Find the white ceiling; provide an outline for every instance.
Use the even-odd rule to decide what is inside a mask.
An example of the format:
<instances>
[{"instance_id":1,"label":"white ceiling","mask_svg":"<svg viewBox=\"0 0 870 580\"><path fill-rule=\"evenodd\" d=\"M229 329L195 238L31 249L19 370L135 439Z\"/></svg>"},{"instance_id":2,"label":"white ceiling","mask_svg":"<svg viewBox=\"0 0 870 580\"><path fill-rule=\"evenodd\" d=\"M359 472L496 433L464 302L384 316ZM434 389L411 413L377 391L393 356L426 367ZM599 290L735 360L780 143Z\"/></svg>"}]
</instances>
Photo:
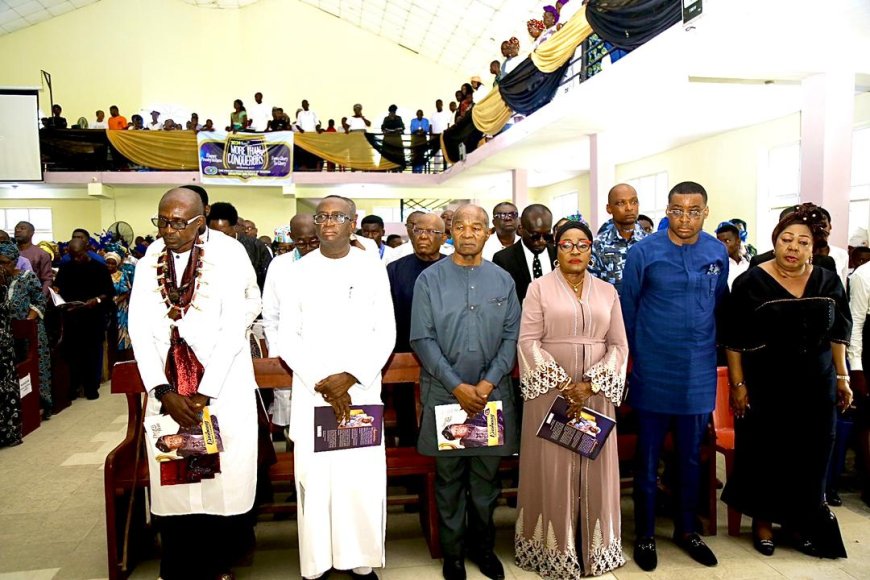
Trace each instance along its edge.
<instances>
[{"instance_id":1,"label":"white ceiling","mask_svg":"<svg viewBox=\"0 0 870 580\"><path fill-rule=\"evenodd\" d=\"M543 6L552 2L521 0L364 0L300 0L372 33L387 39L454 70L460 70L473 74L487 73L490 61L500 55L501 42L515 35L521 42L521 53L529 45L529 37L526 31L526 21L531 18L541 18Z\"/></svg>"},{"instance_id":2,"label":"white ceiling","mask_svg":"<svg viewBox=\"0 0 870 580\"><path fill-rule=\"evenodd\" d=\"M0 36L16 31L93 3L100 0L0 0Z\"/></svg>"},{"instance_id":3,"label":"white ceiling","mask_svg":"<svg viewBox=\"0 0 870 580\"><path fill-rule=\"evenodd\" d=\"M543 6L551 1L502 0L364 0L297 0L321 10L445 66L469 74L487 74L490 60L499 56L501 42L513 36L520 39L522 53L529 46L529 39L525 22L531 18L541 18ZM0 0L0 36L16 31L100 0ZM204 8L242 8L259 0L178 0Z\"/></svg>"}]
</instances>

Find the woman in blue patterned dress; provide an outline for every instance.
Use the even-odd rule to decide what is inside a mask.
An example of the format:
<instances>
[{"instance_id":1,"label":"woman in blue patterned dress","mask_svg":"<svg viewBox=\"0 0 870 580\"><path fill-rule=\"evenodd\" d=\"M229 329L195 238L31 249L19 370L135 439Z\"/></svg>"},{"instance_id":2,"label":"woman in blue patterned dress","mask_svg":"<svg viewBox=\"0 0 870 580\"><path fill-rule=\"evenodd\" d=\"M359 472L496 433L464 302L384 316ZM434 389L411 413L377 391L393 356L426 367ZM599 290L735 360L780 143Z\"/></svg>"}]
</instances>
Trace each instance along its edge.
<instances>
[{"instance_id":1,"label":"woman in blue patterned dress","mask_svg":"<svg viewBox=\"0 0 870 580\"><path fill-rule=\"evenodd\" d=\"M128 331L128 317L129 299L132 283L126 270L122 268L123 260L118 252L110 251L104 255L105 260L115 288L115 296L117 332L117 341L116 346L118 353L118 360L127 360L133 357L127 357L125 351L129 351L132 347Z\"/></svg>"},{"instance_id":2,"label":"woman in blue patterned dress","mask_svg":"<svg viewBox=\"0 0 870 580\"><path fill-rule=\"evenodd\" d=\"M0 266L5 272L9 282L7 292L1 297L8 303L10 319L15 320L37 320L37 326L39 362L40 398L44 421L51 417L52 399L49 342L43 322L47 300L42 291L42 284L33 272L16 269L19 251L16 245L10 242L0 243Z\"/></svg>"}]
</instances>

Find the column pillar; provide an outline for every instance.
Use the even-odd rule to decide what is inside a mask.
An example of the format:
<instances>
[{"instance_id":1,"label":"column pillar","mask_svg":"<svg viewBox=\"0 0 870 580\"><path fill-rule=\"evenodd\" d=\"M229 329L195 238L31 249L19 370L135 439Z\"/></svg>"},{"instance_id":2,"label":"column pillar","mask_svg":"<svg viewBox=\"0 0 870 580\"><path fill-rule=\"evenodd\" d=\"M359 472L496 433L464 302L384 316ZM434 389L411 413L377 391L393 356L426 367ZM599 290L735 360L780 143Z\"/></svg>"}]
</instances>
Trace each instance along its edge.
<instances>
[{"instance_id":1,"label":"column pillar","mask_svg":"<svg viewBox=\"0 0 870 580\"><path fill-rule=\"evenodd\" d=\"M589 178L590 200L590 215L586 217L594 231L609 218L606 209L608 191L615 183L615 163L613 157L611 144L605 133L590 134L590 173Z\"/></svg>"},{"instance_id":2,"label":"column pillar","mask_svg":"<svg viewBox=\"0 0 870 580\"><path fill-rule=\"evenodd\" d=\"M801 115L801 171L800 198L802 202L811 202L823 207L831 214L833 224L830 243L845 249L849 234L849 199L851 187L851 156L854 116L855 76L853 72L832 71L809 77L802 82L803 100Z\"/></svg>"}]
</instances>

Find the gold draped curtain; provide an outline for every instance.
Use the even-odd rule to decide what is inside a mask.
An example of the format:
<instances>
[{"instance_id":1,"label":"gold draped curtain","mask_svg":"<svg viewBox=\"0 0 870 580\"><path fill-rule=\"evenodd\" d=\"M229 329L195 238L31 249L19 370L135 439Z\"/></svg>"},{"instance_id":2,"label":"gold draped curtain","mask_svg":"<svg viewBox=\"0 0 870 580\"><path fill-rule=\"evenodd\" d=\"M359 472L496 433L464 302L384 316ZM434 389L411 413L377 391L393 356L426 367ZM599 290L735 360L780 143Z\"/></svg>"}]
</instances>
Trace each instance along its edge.
<instances>
[{"instance_id":1,"label":"gold draped curtain","mask_svg":"<svg viewBox=\"0 0 870 580\"><path fill-rule=\"evenodd\" d=\"M127 158L139 165L156 169L199 171L198 152L196 133L192 131L143 131L107 130L107 136L112 145Z\"/></svg>"},{"instance_id":2,"label":"gold draped curtain","mask_svg":"<svg viewBox=\"0 0 870 580\"><path fill-rule=\"evenodd\" d=\"M398 165L382 158L378 152L373 148L362 132L342 133L321 133L307 132L294 134L294 144L308 152L329 161L347 168L368 171L385 171L398 168Z\"/></svg>"},{"instance_id":3,"label":"gold draped curtain","mask_svg":"<svg viewBox=\"0 0 870 580\"><path fill-rule=\"evenodd\" d=\"M108 139L117 150L136 164L156 169L171 170L199 170L198 150L196 133L192 131L141 131L107 130ZM397 165L381 157L377 151L373 149L362 133L295 133L294 144L305 150L326 160L348 168L369 171L385 171L397 168Z\"/></svg>"},{"instance_id":4,"label":"gold draped curtain","mask_svg":"<svg viewBox=\"0 0 870 580\"><path fill-rule=\"evenodd\" d=\"M533 51L530 56L537 69L545 73L551 73L556 71L574 55L578 46L593 32L586 18L586 7L584 6L560 29ZM499 132L510 119L514 113L503 100L497 86L471 109L474 125L483 133L493 135Z\"/></svg>"},{"instance_id":5,"label":"gold draped curtain","mask_svg":"<svg viewBox=\"0 0 870 580\"><path fill-rule=\"evenodd\" d=\"M531 58L535 65L541 72L548 73L556 71L573 56L577 48L593 31L586 18L586 7L584 6L559 30L532 52Z\"/></svg>"}]
</instances>

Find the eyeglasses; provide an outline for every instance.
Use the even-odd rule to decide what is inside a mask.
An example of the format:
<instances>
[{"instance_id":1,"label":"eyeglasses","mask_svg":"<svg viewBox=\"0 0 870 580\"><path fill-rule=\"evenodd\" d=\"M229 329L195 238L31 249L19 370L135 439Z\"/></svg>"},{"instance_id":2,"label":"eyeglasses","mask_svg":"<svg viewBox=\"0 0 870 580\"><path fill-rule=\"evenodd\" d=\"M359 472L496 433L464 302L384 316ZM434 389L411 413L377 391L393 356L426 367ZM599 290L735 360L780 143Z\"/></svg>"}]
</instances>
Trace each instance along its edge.
<instances>
[{"instance_id":1,"label":"eyeglasses","mask_svg":"<svg viewBox=\"0 0 870 580\"><path fill-rule=\"evenodd\" d=\"M444 234L444 231L431 229L422 228L414 227L412 230L413 233L418 236L425 234L430 237L439 236Z\"/></svg>"},{"instance_id":2,"label":"eyeglasses","mask_svg":"<svg viewBox=\"0 0 870 580\"><path fill-rule=\"evenodd\" d=\"M351 217L347 215L342 213L329 214L323 213L315 214L313 219L314 223L318 225L322 225L326 223L331 220L334 224L343 224L347 222Z\"/></svg>"},{"instance_id":3,"label":"eyeglasses","mask_svg":"<svg viewBox=\"0 0 870 580\"><path fill-rule=\"evenodd\" d=\"M294 245L297 248L304 247L311 248L315 248L319 247L320 241L317 237L306 240L300 239L295 240Z\"/></svg>"},{"instance_id":4,"label":"eyeglasses","mask_svg":"<svg viewBox=\"0 0 870 580\"><path fill-rule=\"evenodd\" d=\"M553 233L547 233L533 232L528 234L529 240L536 242L543 240L547 242L547 243L551 243L554 239Z\"/></svg>"},{"instance_id":5,"label":"eyeglasses","mask_svg":"<svg viewBox=\"0 0 870 580\"><path fill-rule=\"evenodd\" d=\"M501 212L493 213L493 217L497 219L503 219L501 220L512 219L517 219L518 216L518 212L514 211L512 212Z\"/></svg>"},{"instance_id":6,"label":"eyeglasses","mask_svg":"<svg viewBox=\"0 0 870 580\"><path fill-rule=\"evenodd\" d=\"M696 220L703 216L703 210L693 209L686 211L680 208L671 208L673 209L668 209L665 213L672 218L676 219L680 219L685 215L691 219Z\"/></svg>"},{"instance_id":7,"label":"eyeglasses","mask_svg":"<svg viewBox=\"0 0 870 580\"><path fill-rule=\"evenodd\" d=\"M564 240L558 243L558 248L565 252L571 252L576 248L578 252L583 253L588 253L592 247L592 243L587 241L583 241L573 242L569 240Z\"/></svg>"},{"instance_id":8,"label":"eyeglasses","mask_svg":"<svg viewBox=\"0 0 870 580\"><path fill-rule=\"evenodd\" d=\"M204 217L200 214L187 220L181 219L168 219L161 216L156 216L151 219L152 224L159 229L165 229L170 226L173 230L180 231L185 230L188 226L200 217Z\"/></svg>"}]
</instances>

